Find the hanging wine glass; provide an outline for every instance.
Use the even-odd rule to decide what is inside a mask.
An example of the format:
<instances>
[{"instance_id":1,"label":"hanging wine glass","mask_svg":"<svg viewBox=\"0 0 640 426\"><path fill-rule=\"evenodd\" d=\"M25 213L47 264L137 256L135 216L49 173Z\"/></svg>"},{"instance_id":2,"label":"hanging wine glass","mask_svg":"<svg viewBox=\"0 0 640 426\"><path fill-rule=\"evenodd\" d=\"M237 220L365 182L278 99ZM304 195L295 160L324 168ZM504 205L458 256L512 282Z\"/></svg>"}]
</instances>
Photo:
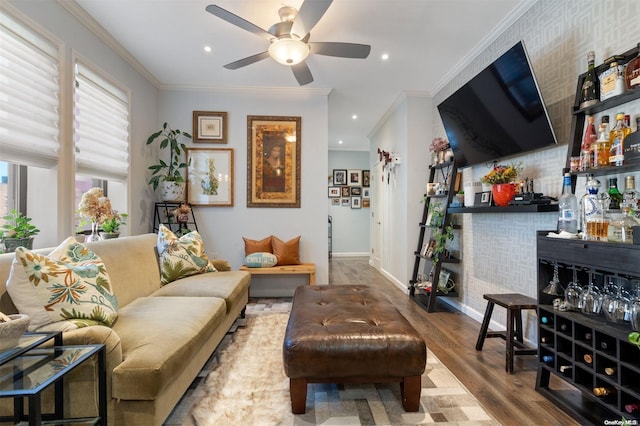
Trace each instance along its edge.
<instances>
[{"instance_id":1,"label":"hanging wine glass","mask_svg":"<svg viewBox=\"0 0 640 426\"><path fill-rule=\"evenodd\" d=\"M600 296L600 292L594 284L593 279L594 272L589 270L588 275L589 275L587 288L581 293L580 298L580 304L581 312L588 314L600 314L602 300Z\"/></svg>"},{"instance_id":2,"label":"hanging wine glass","mask_svg":"<svg viewBox=\"0 0 640 426\"><path fill-rule=\"evenodd\" d=\"M559 269L558 265L555 261L553 264L553 277L547 286L543 289L543 293L554 296L563 296L564 292L559 280Z\"/></svg>"},{"instance_id":3,"label":"hanging wine glass","mask_svg":"<svg viewBox=\"0 0 640 426\"><path fill-rule=\"evenodd\" d=\"M640 279L636 279L631 281L634 288L634 294L632 302L629 309L631 325L634 331L640 331Z\"/></svg>"},{"instance_id":4,"label":"hanging wine glass","mask_svg":"<svg viewBox=\"0 0 640 426\"><path fill-rule=\"evenodd\" d=\"M610 292L605 295L603 299L602 310L607 320L613 322L625 322L625 317L629 318L630 302L630 297L624 288L627 281L625 278L617 276L607 276Z\"/></svg>"},{"instance_id":5,"label":"hanging wine glass","mask_svg":"<svg viewBox=\"0 0 640 426\"><path fill-rule=\"evenodd\" d=\"M570 282L565 290L565 298L566 306L568 310L579 310L580 295L583 290L579 284L577 277L577 267L572 265L572 272L573 274L572 281Z\"/></svg>"}]
</instances>

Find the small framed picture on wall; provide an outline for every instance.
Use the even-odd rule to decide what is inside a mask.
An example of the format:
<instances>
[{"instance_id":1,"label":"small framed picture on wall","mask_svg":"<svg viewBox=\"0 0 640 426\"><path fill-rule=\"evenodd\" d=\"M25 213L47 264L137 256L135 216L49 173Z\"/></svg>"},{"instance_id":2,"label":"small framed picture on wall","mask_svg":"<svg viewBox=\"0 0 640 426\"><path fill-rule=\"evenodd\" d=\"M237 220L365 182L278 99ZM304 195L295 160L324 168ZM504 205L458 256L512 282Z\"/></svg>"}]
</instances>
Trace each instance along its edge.
<instances>
[{"instance_id":1,"label":"small framed picture on wall","mask_svg":"<svg viewBox=\"0 0 640 426\"><path fill-rule=\"evenodd\" d=\"M358 209L362 208L361 202L362 200L360 196L354 196L352 197L351 198L351 208L354 209Z\"/></svg>"},{"instance_id":2,"label":"small framed picture on wall","mask_svg":"<svg viewBox=\"0 0 640 426\"><path fill-rule=\"evenodd\" d=\"M334 169L333 172L333 185L347 185L347 170L345 169Z\"/></svg>"},{"instance_id":3,"label":"small framed picture on wall","mask_svg":"<svg viewBox=\"0 0 640 426\"><path fill-rule=\"evenodd\" d=\"M340 187L335 186L331 186L329 187L328 188L328 197L331 198L339 198L341 194L341 190Z\"/></svg>"},{"instance_id":4,"label":"small framed picture on wall","mask_svg":"<svg viewBox=\"0 0 640 426\"><path fill-rule=\"evenodd\" d=\"M348 170L347 175L348 173L348 184L351 186L360 186L361 184L361 170Z\"/></svg>"}]
</instances>

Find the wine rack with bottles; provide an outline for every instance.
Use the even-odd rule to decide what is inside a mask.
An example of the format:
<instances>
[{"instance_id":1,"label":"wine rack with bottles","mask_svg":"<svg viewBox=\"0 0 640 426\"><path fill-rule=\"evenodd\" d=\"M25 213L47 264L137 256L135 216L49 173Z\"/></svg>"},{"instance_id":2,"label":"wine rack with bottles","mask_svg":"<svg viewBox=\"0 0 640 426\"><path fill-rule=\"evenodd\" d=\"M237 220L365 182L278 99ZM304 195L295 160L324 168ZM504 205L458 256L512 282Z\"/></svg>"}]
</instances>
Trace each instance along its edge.
<instances>
[{"instance_id":1,"label":"wine rack with bottles","mask_svg":"<svg viewBox=\"0 0 640 426\"><path fill-rule=\"evenodd\" d=\"M543 292L553 275L553 268L558 265L560 282L565 286L572 278L572 268L579 269L578 279L583 286L587 284L588 276L584 270L594 273L596 283L606 275L616 274L630 278L640 278L640 246L576 240L563 240L547 237L547 231L539 231L537 236L538 262L538 350L539 364L536 385L537 390L573 416L583 424L605 424L604 420L617 421L623 419L640 420L640 348L628 342L628 335L632 330L629 323L610 323L601 315L590 315L579 312L556 310L553 306L553 299L559 296L551 296ZM570 384L574 389L569 389L565 386L552 388L550 381L551 374Z\"/></svg>"}]
</instances>

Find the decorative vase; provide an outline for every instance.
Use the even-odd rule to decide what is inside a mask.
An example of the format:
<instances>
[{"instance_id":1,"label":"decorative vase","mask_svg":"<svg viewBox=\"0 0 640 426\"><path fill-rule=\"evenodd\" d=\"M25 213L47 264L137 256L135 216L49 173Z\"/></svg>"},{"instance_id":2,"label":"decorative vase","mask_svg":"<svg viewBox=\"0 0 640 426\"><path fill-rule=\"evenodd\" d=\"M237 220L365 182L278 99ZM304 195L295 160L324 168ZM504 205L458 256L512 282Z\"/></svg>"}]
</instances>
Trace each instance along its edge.
<instances>
[{"instance_id":1,"label":"decorative vase","mask_svg":"<svg viewBox=\"0 0 640 426\"><path fill-rule=\"evenodd\" d=\"M492 191L493 199L496 205L501 207L508 206L509 202L515 197L516 191L516 185L513 183L506 183L504 184L494 184L492 187Z\"/></svg>"},{"instance_id":2,"label":"decorative vase","mask_svg":"<svg viewBox=\"0 0 640 426\"><path fill-rule=\"evenodd\" d=\"M446 158L446 150L443 150L438 152L438 161L439 163L443 163L447 161Z\"/></svg>"},{"instance_id":3,"label":"decorative vase","mask_svg":"<svg viewBox=\"0 0 640 426\"><path fill-rule=\"evenodd\" d=\"M159 187L160 189L160 196L163 201L183 201L184 199L185 182L164 181L160 183Z\"/></svg>"},{"instance_id":4,"label":"decorative vase","mask_svg":"<svg viewBox=\"0 0 640 426\"><path fill-rule=\"evenodd\" d=\"M30 323L30 317L25 314L11 314L7 316L12 320L7 322L0 322L0 351L12 348L18 344L20 338L27 330Z\"/></svg>"},{"instance_id":5,"label":"decorative vase","mask_svg":"<svg viewBox=\"0 0 640 426\"><path fill-rule=\"evenodd\" d=\"M91 234L85 236L85 243L90 242L94 242L99 241L102 239L98 231L99 224L96 222L92 221L91 224Z\"/></svg>"}]
</instances>

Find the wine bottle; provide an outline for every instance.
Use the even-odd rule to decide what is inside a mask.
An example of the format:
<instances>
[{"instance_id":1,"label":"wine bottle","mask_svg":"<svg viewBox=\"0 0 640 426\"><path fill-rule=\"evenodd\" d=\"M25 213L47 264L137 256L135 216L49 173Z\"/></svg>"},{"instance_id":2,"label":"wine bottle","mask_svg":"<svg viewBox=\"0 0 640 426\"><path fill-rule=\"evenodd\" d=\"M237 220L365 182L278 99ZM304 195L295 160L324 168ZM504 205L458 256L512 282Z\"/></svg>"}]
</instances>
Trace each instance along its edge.
<instances>
[{"instance_id":1,"label":"wine bottle","mask_svg":"<svg viewBox=\"0 0 640 426\"><path fill-rule=\"evenodd\" d=\"M541 342L543 343L547 343L547 338L546 336L542 336L541 338Z\"/></svg>"},{"instance_id":2,"label":"wine bottle","mask_svg":"<svg viewBox=\"0 0 640 426\"><path fill-rule=\"evenodd\" d=\"M633 414L640 411L640 404L636 403L631 403L633 404L626 404L624 407L626 412Z\"/></svg>"},{"instance_id":3,"label":"wine bottle","mask_svg":"<svg viewBox=\"0 0 640 426\"><path fill-rule=\"evenodd\" d=\"M599 82L596 76L595 67L595 51L590 51L587 56L588 66L588 70L581 88L581 95L579 108L585 108L594 105L599 102L600 98Z\"/></svg>"},{"instance_id":4,"label":"wine bottle","mask_svg":"<svg viewBox=\"0 0 640 426\"><path fill-rule=\"evenodd\" d=\"M550 319L548 317L544 316L542 317L541 317L540 321L542 321L540 322L544 324L548 324L550 323Z\"/></svg>"},{"instance_id":5,"label":"wine bottle","mask_svg":"<svg viewBox=\"0 0 640 426\"><path fill-rule=\"evenodd\" d=\"M543 362L544 362L548 363L553 362L554 358L552 355L546 355L542 357Z\"/></svg>"},{"instance_id":6,"label":"wine bottle","mask_svg":"<svg viewBox=\"0 0 640 426\"><path fill-rule=\"evenodd\" d=\"M594 387L593 390L594 395L600 397L605 397L611 394L612 392L609 388L601 387Z\"/></svg>"},{"instance_id":7,"label":"wine bottle","mask_svg":"<svg viewBox=\"0 0 640 426\"><path fill-rule=\"evenodd\" d=\"M572 368L572 366L570 365L562 365L564 366L560 366L559 371L563 373L565 373L569 372Z\"/></svg>"},{"instance_id":8,"label":"wine bottle","mask_svg":"<svg viewBox=\"0 0 640 426\"><path fill-rule=\"evenodd\" d=\"M604 370L605 374L611 376L613 376L616 372L616 368L614 367L606 367Z\"/></svg>"},{"instance_id":9,"label":"wine bottle","mask_svg":"<svg viewBox=\"0 0 640 426\"><path fill-rule=\"evenodd\" d=\"M584 339L588 341L590 341L592 338L592 334L590 332L586 332L584 335Z\"/></svg>"},{"instance_id":10,"label":"wine bottle","mask_svg":"<svg viewBox=\"0 0 640 426\"><path fill-rule=\"evenodd\" d=\"M600 344L601 349L606 350L608 349L608 343L605 341L601 341Z\"/></svg>"},{"instance_id":11,"label":"wine bottle","mask_svg":"<svg viewBox=\"0 0 640 426\"><path fill-rule=\"evenodd\" d=\"M588 354L584 354L583 358L586 364L592 364L593 360L593 359L592 355Z\"/></svg>"}]
</instances>

